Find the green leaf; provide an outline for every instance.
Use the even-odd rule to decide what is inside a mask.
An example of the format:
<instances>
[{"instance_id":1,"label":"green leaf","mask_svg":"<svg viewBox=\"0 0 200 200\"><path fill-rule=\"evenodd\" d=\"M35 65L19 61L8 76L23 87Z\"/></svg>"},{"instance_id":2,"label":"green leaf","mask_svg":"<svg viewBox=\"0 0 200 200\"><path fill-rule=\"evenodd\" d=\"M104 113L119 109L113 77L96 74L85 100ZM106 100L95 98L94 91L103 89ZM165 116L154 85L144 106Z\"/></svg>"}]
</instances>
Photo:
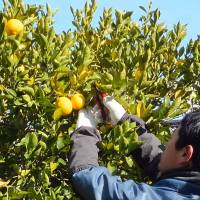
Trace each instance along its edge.
<instances>
[{"instance_id":1,"label":"green leaf","mask_svg":"<svg viewBox=\"0 0 200 200\"><path fill-rule=\"evenodd\" d=\"M180 57L184 54L185 48L183 47L181 47L179 51L179 57Z\"/></svg>"},{"instance_id":2,"label":"green leaf","mask_svg":"<svg viewBox=\"0 0 200 200\"><path fill-rule=\"evenodd\" d=\"M31 100L30 96L26 94L27 95L22 95L22 99L28 103L32 102L31 101Z\"/></svg>"},{"instance_id":3,"label":"green leaf","mask_svg":"<svg viewBox=\"0 0 200 200\"><path fill-rule=\"evenodd\" d=\"M64 138L59 136L57 139L56 145L58 150L62 149L65 145L65 143Z\"/></svg>"},{"instance_id":4,"label":"green leaf","mask_svg":"<svg viewBox=\"0 0 200 200\"><path fill-rule=\"evenodd\" d=\"M59 120L62 116L63 113L61 108L57 108L54 112L53 114L53 118L55 121Z\"/></svg>"},{"instance_id":5,"label":"green leaf","mask_svg":"<svg viewBox=\"0 0 200 200\"><path fill-rule=\"evenodd\" d=\"M128 146L128 150L127 154L129 154L135 150L136 149L140 147L138 146L140 146L144 143L141 141L136 141L138 142L134 141L132 142L130 142Z\"/></svg>"},{"instance_id":6,"label":"green leaf","mask_svg":"<svg viewBox=\"0 0 200 200\"><path fill-rule=\"evenodd\" d=\"M34 89L30 87L26 86L27 87L18 87L17 90L18 91L26 93L33 96L35 95Z\"/></svg>"},{"instance_id":7,"label":"green leaf","mask_svg":"<svg viewBox=\"0 0 200 200\"><path fill-rule=\"evenodd\" d=\"M58 160L58 164L59 163L63 165L66 165L66 161L61 158L59 158Z\"/></svg>"},{"instance_id":8,"label":"green leaf","mask_svg":"<svg viewBox=\"0 0 200 200\"><path fill-rule=\"evenodd\" d=\"M105 75L106 79L110 82L111 81L112 82L113 81L113 77L111 73L106 72Z\"/></svg>"},{"instance_id":9,"label":"green leaf","mask_svg":"<svg viewBox=\"0 0 200 200\"><path fill-rule=\"evenodd\" d=\"M46 150L47 146L43 141L39 141L39 143L38 144L43 148L41 149Z\"/></svg>"},{"instance_id":10,"label":"green leaf","mask_svg":"<svg viewBox=\"0 0 200 200\"><path fill-rule=\"evenodd\" d=\"M108 170L111 174L115 172L116 170L115 166L112 165L111 162L108 162L107 166Z\"/></svg>"},{"instance_id":11,"label":"green leaf","mask_svg":"<svg viewBox=\"0 0 200 200\"><path fill-rule=\"evenodd\" d=\"M38 139L36 134L32 132L27 134L26 135L24 140L27 150L29 151L27 152L32 152L36 147L38 143Z\"/></svg>"},{"instance_id":12,"label":"green leaf","mask_svg":"<svg viewBox=\"0 0 200 200\"><path fill-rule=\"evenodd\" d=\"M134 163L132 158L128 157L125 157L126 162L130 168L133 167Z\"/></svg>"},{"instance_id":13,"label":"green leaf","mask_svg":"<svg viewBox=\"0 0 200 200\"><path fill-rule=\"evenodd\" d=\"M59 164L54 162L50 162L50 169L52 174L54 170L56 170L59 165Z\"/></svg>"},{"instance_id":14,"label":"green leaf","mask_svg":"<svg viewBox=\"0 0 200 200\"><path fill-rule=\"evenodd\" d=\"M125 66L122 71L120 73L120 80L122 80L126 79L127 75L126 76L126 71Z\"/></svg>"},{"instance_id":15,"label":"green leaf","mask_svg":"<svg viewBox=\"0 0 200 200\"><path fill-rule=\"evenodd\" d=\"M139 8L145 12L146 13L147 13L146 9L142 6L139 6Z\"/></svg>"},{"instance_id":16,"label":"green leaf","mask_svg":"<svg viewBox=\"0 0 200 200\"><path fill-rule=\"evenodd\" d=\"M43 182L46 187L50 184L49 177L47 173L43 172L43 181L45 182Z\"/></svg>"},{"instance_id":17,"label":"green leaf","mask_svg":"<svg viewBox=\"0 0 200 200\"><path fill-rule=\"evenodd\" d=\"M14 90L5 88L5 91L10 95L13 97L16 97L17 95L15 91Z\"/></svg>"}]
</instances>

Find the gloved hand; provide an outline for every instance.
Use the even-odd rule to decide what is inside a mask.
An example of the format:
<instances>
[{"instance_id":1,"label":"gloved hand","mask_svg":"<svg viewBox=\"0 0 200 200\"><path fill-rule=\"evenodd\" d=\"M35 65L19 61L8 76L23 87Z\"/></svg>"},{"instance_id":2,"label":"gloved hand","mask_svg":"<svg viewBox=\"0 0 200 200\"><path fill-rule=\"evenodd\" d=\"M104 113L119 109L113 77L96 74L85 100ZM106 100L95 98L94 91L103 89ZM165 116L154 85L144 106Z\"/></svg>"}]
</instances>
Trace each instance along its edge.
<instances>
[{"instance_id":1,"label":"gloved hand","mask_svg":"<svg viewBox=\"0 0 200 200\"><path fill-rule=\"evenodd\" d=\"M78 114L78 118L76 127L78 128L82 126L85 126L90 127L96 129L96 128L98 124L103 122L102 116L101 115L101 111L100 113L98 105L96 105L92 108L89 107L81 110L80 110Z\"/></svg>"},{"instance_id":2,"label":"gloved hand","mask_svg":"<svg viewBox=\"0 0 200 200\"><path fill-rule=\"evenodd\" d=\"M78 113L78 118L77 122L76 127L79 128L82 126L88 126L86 127L96 128L97 125L92 114L91 109L87 108L85 109L81 109Z\"/></svg>"},{"instance_id":3,"label":"gloved hand","mask_svg":"<svg viewBox=\"0 0 200 200\"><path fill-rule=\"evenodd\" d=\"M103 122L102 112L98 104L97 104L92 108L88 108L80 110L78 116L77 124L77 128L84 126L90 127L96 129L96 128L98 124ZM102 97L102 101L103 105L107 108L108 112L107 115L109 115L108 118L110 119L110 123L114 126L117 124L126 112L124 108L111 96L110 96L103 94Z\"/></svg>"},{"instance_id":4,"label":"gloved hand","mask_svg":"<svg viewBox=\"0 0 200 200\"><path fill-rule=\"evenodd\" d=\"M113 126L117 124L126 112L124 108L111 96L106 96L105 93L102 97L102 101L104 105L108 110L109 111L109 115L111 122L111 123Z\"/></svg>"}]
</instances>

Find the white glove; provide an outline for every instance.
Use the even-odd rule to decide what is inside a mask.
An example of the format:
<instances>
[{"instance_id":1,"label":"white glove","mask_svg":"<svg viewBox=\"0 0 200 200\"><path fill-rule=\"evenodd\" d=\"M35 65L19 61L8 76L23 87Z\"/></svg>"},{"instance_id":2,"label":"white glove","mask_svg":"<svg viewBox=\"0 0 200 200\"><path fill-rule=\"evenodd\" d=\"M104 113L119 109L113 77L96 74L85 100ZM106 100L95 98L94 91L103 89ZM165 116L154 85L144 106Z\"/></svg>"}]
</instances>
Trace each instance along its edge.
<instances>
[{"instance_id":1,"label":"white glove","mask_svg":"<svg viewBox=\"0 0 200 200\"><path fill-rule=\"evenodd\" d=\"M96 104L91 110L91 112L93 116L96 123L96 124L103 123L103 121L102 114L98 105Z\"/></svg>"},{"instance_id":2,"label":"white glove","mask_svg":"<svg viewBox=\"0 0 200 200\"><path fill-rule=\"evenodd\" d=\"M104 105L109 111L111 122L111 123L113 126L117 124L122 117L126 112L124 108L111 96L106 96L104 97L103 98L103 103Z\"/></svg>"},{"instance_id":3,"label":"white glove","mask_svg":"<svg viewBox=\"0 0 200 200\"><path fill-rule=\"evenodd\" d=\"M90 108L85 108L87 109L81 109L78 114L78 118L76 126L76 128L78 128L82 126L85 126L93 128L97 129L96 128L97 124Z\"/></svg>"},{"instance_id":4,"label":"white glove","mask_svg":"<svg viewBox=\"0 0 200 200\"><path fill-rule=\"evenodd\" d=\"M78 128L82 126L85 126L90 127L96 129L97 125L98 124L103 122L102 115L98 105L95 105L92 109L90 108L83 109L79 111L78 116L78 118L76 128ZM108 109L109 113L109 117L111 121L111 123L114 127L116 125L126 112L125 110L113 97L109 96L105 96L104 98L103 96L103 102L104 106Z\"/></svg>"}]
</instances>

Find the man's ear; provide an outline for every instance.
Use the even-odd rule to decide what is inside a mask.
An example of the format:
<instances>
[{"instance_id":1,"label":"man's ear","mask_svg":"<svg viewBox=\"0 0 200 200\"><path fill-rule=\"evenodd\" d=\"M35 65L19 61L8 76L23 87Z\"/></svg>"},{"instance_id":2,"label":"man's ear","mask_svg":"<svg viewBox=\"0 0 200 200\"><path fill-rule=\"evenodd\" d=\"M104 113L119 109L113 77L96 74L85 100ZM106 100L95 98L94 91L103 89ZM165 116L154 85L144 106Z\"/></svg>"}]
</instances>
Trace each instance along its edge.
<instances>
[{"instance_id":1,"label":"man's ear","mask_svg":"<svg viewBox=\"0 0 200 200\"><path fill-rule=\"evenodd\" d=\"M193 153L194 150L192 145L188 145L184 147L182 151L182 157L181 155L182 159L182 163L187 163L191 161Z\"/></svg>"}]
</instances>

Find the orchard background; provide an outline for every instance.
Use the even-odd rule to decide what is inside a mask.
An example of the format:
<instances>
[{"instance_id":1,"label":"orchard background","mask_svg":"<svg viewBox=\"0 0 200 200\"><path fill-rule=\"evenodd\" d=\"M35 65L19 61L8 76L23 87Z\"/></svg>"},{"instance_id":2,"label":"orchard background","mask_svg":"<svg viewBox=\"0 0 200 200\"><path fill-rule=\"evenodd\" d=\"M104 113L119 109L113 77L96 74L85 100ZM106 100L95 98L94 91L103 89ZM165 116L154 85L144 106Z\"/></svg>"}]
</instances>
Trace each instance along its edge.
<instances>
[{"instance_id":1,"label":"orchard background","mask_svg":"<svg viewBox=\"0 0 200 200\"><path fill-rule=\"evenodd\" d=\"M138 22L131 19L132 12L122 12L105 9L97 27L92 27L91 23L96 9L96 1L92 0L91 3L86 3L82 10L71 9L74 18L73 23L75 31L68 30L57 34L53 27L53 13L48 5L44 8L40 6L30 5L24 5L22 0L9 0L4 2L4 7L0 14L0 179L0 197L5 200L12 199L40 199L45 200L60 199L79 199L74 193L68 179L68 162L67 157L70 145L70 134L75 128L78 111L74 110L66 116L55 116L56 107L55 102L58 97L69 97L80 92L86 99L86 106L94 93L92 86L93 82L102 90L112 95L124 106L127 111L144 119L147 123L150 130L164 142L169 138L170 127L162 124L163 120L173 118L187 111L194 104L199 106L200 48L200 39L191 40L186 47L180 45L186 34L186 27L178 22L171 31L165 25L159 21L160 13L158 9L152 10L150 2L147 8L141 7L143 14ZM142 143L138 139L135 124L126 123L111 130L108 126L101 126L103 142L100 146L100 163L105 166L114 174L120 175L125 179L143 180L149 181L142 177L139 169L130 156L130 152ZM8 20L13 18L21 21L23 25L23 31L15 35L6 34L5 26Z\"/></svg>"}]
</instances>

